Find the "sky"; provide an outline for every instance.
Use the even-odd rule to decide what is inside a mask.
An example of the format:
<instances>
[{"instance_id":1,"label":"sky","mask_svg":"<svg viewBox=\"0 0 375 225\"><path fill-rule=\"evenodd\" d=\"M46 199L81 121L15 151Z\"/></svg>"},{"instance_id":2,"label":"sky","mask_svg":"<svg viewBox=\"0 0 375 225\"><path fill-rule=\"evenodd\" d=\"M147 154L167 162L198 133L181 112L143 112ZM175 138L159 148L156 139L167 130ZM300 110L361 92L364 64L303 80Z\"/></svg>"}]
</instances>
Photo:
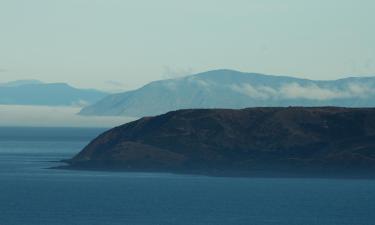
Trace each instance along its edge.
<instances>
[{"instance_id":1,"label":"sky","mask_svg":"<svg viewBox=\"0 0 375 225\"><path fill-rule=\"evenodd\" d=\"M350 76L364 76L375 75L375 1L370 0L216 0L89 0L0 0L0 82L21 79L37 79L47 82L66 82L78 87L117 91L134 89L154 80L176 77L221 68L260 73L291 76L314 79L334 79Z\"/></svg>"}]
</instances>

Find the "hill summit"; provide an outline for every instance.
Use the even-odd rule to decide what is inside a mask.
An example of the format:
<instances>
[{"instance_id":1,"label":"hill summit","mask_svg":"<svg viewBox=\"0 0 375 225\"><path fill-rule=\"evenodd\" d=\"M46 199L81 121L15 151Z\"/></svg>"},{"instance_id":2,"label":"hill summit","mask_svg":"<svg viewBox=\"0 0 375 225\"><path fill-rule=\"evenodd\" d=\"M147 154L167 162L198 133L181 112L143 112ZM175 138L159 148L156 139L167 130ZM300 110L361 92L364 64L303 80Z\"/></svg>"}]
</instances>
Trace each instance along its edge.
<instances>
[{"instance_id":1,"label":"hill summit","mask_svg":"<svg viewBox=\"0 0 375 225\"><path fill-rule=\"evenodd\" d=\"M269 174L326 176L327 175L354 176L375 175L375 109L367 108L352 108L318 107L307 108L301 107L288 107L286 108L250 108L238 110L226 109L196 109L175 111L155 117L146 117L110 130L104 133L94 140L72 159L68 160L69 168L84 169L113 169L143 171L157 171L218 174L249 174L256 175Z\"/></svg>"}]
</instances>

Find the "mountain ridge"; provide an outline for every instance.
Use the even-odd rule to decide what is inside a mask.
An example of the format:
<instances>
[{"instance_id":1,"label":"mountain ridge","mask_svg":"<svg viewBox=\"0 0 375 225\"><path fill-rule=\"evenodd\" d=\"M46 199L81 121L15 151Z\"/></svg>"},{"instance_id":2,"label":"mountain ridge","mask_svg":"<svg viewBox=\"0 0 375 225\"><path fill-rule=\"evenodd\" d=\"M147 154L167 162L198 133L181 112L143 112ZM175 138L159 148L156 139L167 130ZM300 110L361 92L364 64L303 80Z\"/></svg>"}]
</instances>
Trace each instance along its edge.
<instances>
[{"instance_id":1,"label":"mountain ridge","mask_svg":"<svg viewBox=\"0 0 375 225\"><path fill-rule=\"evenodd\" d=\"M43 82L39 80L33 79L24 79L20 80L16 80L3 83L0 83L0 87L9 87L20 86L30 84L42 84Z\"/></svg>"},{"instance_id":2,"label":"mountain ridge","mask_svg":"<svg viewBox=\"0 0 375 225\"><path fill-rule=\"evenodd\" d=\"M7 105L33 105L56 106L67 106L84 105L93 103L106 96L107 93L93 89L81 89L73 87L66 83L61 82L55 83L46 83L36 80L20 80L1 84L0 87L0 104Z\"/></svg>"},{"instance_id":3,"label":"mountain ridge","mask_svg":"<svg viewBox=\"0 0 375 225\"><path fill-rule=\"evenodd\" d=\"M90 143L79 153L71 159L66 161L71 169L85 169L178 172L186 173L254 175L270 174L286 176L292 175L323 176L327 175L348 177L350 176L375 175L375 108L302 107L260 107L237 110L231 109L190 109L174 111L154 117L146 117L112 129L100 135Z\"/></svg>"},{"instance_id":4,"label":"mountain ridge","mask_svg":"<svg viewBox=\"0 0 375 225\"><path fill-rule=\"evenodd\" d=\"M214 70L179 78L151 82L136 90L110 95L94 104L81 109L80 115L121 115L137 117L158 115L173 110L193 108L230 108L237 109L249 107L311 106L320 106L329 105L341 107L375 107L375 77L355 78L345 78L337 80L327 81L321 80L317 81L285 76L278 76L255 73L247 73L231 70Z\"/></svg>"}]
</instances>

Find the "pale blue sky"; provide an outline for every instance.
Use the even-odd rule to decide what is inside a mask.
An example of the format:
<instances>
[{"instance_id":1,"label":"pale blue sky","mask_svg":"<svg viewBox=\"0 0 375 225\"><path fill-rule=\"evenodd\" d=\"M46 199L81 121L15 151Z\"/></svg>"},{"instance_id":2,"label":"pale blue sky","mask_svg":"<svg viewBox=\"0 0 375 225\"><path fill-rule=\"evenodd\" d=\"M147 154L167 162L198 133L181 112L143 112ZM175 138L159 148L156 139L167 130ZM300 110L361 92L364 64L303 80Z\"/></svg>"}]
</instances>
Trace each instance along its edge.
<instances>
[{"instance_id":1,"label":"pale blue sky","mask_svg":"<svg viewBox=\"0 0 375 225\"><path fill-rule=\"evenodd\" d=\"M27 78L40 79L49 82L65 81L79 87L92 87L110 89L132 89L150 81L183 74L221 68L226 68L252 72L289 75L314 79L334 79L352 75L360 76L375 75L375 1L371 0L200 0L33 0L0 0L0 82L4 81Z\"/></svg>"}]
</instances>

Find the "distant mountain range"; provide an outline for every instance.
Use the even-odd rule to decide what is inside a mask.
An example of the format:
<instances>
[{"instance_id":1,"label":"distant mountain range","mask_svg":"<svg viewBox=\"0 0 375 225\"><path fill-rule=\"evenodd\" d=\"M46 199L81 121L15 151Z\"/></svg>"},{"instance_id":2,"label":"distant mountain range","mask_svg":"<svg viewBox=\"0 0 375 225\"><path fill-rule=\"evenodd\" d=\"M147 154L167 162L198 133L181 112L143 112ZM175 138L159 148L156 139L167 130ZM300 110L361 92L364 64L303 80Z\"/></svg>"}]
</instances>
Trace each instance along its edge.
<instances>
[{"instance_id":1,"label":"distant mountain range","mask_svg":"<svg viewBox=\"0 0 375 225\"><path fill-rule=\"evenodd\" d=\"M92 89L80 89L72 87L64 83L46 83L36 80L19 80L0 84L0 104L7 105L34 105L57 106L88 105L101 99L107 95L107 93Z\"/></svg>"},{"instance_id":2,"label":"distant mountain range","mask_svg":"<svg viewBox=\"0 0 375 225\"><path fill-rule=\"evenodd\" d=\"M85 107L79 114L86 115L120 115L136 117L158 115L172 110L196 108L229 108L236 109L250 107L289 106L331 106L354 107L375 107L375 77L353 77L329 81L319 81L282 76L276 76L252 73L246 73L230 70L215 70L181 78L157 81L150 83L139 89L118 94L110 95L92 105Z\"/></svg>"}]
</instances>

